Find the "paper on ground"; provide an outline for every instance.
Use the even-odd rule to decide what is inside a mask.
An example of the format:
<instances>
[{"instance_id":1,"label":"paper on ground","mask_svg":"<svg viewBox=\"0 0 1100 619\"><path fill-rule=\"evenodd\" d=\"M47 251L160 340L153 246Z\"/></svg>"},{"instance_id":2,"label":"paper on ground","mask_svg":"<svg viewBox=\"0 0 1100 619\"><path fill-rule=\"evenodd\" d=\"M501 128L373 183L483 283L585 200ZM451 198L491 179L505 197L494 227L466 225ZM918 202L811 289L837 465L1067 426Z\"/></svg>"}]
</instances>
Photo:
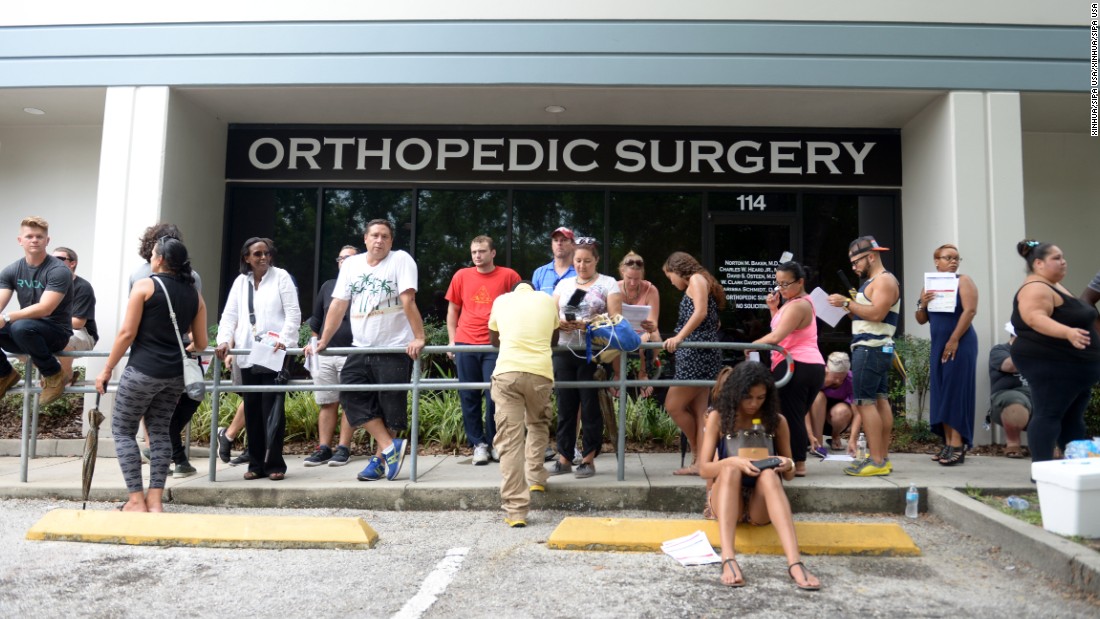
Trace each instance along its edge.
<instances>
[{"instance_id":1,"label":"paper on ground","mask_svg":"<svg viewBox=\"0 0 1100 619\"><path fill-rule=\"evenodd\" d=\"M822 288L817 287L810 293L809 297L817 317L823 320L830 326L835 327L843 317L847 315L847 311L845 309L832 306L828 300L828 294Z\"/></svg>"},{"instance_id":2,"label":"paper on ground","mask_svg":"<svg viewBox=\"0 0 1100 619\"><path fill-rule=\"evenodd\" d=\"M662 551L675 559L684 566L711 564L720 562L720 558L714 551L705 533L698 530L690 535L670 540L662 543Z\"/></svg>"},{"instance_id":3,"label":"paper on ground","mask_svg":"<svg viewBox=\"0 0 1100 619\"><path fill-rule=\"evenodd\" d=\"M824 458L823 461L850 462L854 461L853 457L847 454L830 454Z\"/></svg>"}]
</instances>

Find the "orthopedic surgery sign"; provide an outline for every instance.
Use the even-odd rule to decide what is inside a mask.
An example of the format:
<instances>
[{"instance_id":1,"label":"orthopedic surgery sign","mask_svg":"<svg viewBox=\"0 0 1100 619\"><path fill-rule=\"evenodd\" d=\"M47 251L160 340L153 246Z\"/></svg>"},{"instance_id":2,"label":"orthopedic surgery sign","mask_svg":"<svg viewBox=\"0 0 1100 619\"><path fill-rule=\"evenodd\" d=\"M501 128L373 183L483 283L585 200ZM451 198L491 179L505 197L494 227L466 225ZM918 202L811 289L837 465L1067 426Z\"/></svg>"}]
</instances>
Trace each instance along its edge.
<instances>
[{"instance_id":1,"label":"orthopedic surgery sign","mask_svg":"<svg viewBox=\"0 0 1100 619\"><path fill-rule=\"evenodd\" d=\"M388 126L379 127L269 126L234 125L229 130L226 171L228 181L355 181L634 184L747 184L898 187L901 183L901 145L898 131L828 130L767 130L716 128L551 128L506 126L428 127Z\"/></svg>"}]
</instances>

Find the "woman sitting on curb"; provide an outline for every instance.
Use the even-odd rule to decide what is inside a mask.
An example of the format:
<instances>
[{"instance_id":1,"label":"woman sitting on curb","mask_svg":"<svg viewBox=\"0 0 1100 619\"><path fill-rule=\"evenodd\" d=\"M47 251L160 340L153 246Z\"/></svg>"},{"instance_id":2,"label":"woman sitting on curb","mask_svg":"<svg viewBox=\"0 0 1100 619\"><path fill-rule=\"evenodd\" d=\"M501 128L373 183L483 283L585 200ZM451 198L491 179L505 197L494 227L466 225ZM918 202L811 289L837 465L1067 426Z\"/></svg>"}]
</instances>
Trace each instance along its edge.
<instances>
[{"instance_id":1,"label":"woman sitting on curb","mask_svg":"<svg viewBox=\"0 0 1100 619\"><path fill-rule=\"evenodd\" d=\"M794 476L794 464L790 453L789 430L784 419L779 413L777 390L770 371L761 363L745 362L737 366L726 382L717 402L717 414L711 414L706 422L700 461L700 476L714 480L712 506L718 521L722 562L721 583L731 587L745 586L744 576L734 557L734 539L738 523L743 521L756 525L773 524L787 559L789 575L801 590L819 590L820 582L802 563L794 528L792 512L779 475L789 481ZM752 428L754 419L760 419L768 436L768 451L772 456L778 450L780 464L774 468L758 469L750 459L730 452L738 447L744 432Z\"/></svg>"}]
</instances>

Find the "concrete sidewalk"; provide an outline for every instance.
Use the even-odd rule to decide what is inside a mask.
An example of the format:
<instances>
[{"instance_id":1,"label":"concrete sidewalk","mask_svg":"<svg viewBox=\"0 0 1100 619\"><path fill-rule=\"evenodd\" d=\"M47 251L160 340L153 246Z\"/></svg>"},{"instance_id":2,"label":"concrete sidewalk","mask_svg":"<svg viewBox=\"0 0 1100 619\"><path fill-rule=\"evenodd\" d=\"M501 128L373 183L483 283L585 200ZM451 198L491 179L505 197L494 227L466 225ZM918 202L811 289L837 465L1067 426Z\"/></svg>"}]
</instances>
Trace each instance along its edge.
<instances>
[{"instance_id":1,"label":"concrete sidewalk","mask_svg":"<svg viewBox=\"0 0 1100 619\"><path fill-rule=\"evenodd\" d=\"M355 476L368 462L364 456L355 457L346 467L303 467L303 456L287 456L289 468L285 481L244 480L245 467L231 467L218 461L213 482L209 480L206 449L195 449L191 461L201 472L193 477L167 480L170 500L187 504L244 507L335 507L407 510L471 509L499 510L499 465L473 466L469 456L419 456L416 483L410 481L411 459L407 457L401 475L394 481L359 482ZM942 467L923 454L897 454L891 457L896 471L888 477L856 478L843 475L844 462L808 461L808 475L786 484L794 511L902 513L905 493L911 482L921 489L924 510L928 488L965 489L968 485L992 492L1029 493L1034 487L1029 481L1030 461L970 455L962 466ZM681 462L678 453L631 453L626 456L625 482L616 481L616 461L613 455L603 454L596 460L597 476L583 480L567 474L550 478L546 496L535 496L533 507L572 510L617 510L630 509L700 513L703 505L704 481L697 477L671 475ZM0 457L0 497L79 499L81 492L81 460L79 456L39 457L30 461L27 483L19 483L19 457ZM100 455L92 486L92 501L124 501L126 490L116 459Z\"/></svg>"}]
</instances>

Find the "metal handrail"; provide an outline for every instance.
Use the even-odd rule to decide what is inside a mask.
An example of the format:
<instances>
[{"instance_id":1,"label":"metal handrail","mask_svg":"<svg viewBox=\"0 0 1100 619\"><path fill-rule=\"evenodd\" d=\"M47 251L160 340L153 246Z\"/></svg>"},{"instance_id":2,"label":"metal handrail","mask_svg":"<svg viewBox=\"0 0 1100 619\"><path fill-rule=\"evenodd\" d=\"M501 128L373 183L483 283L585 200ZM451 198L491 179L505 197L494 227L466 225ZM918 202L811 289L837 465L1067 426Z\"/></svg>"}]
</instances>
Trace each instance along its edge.
<instances>
[{"instance_id":1,"label":"metal handrail","mask_svg":"<svg viewBox=\"0 0 1100 619\"><path fill-rule=\"evenodd\" d=\"M411 391L413 395L408 439L413 447L410 454L410 481L417 482L417 449L419 434L419 395L423 389L489 389L492 383L431 379L421 379L421 356L413 361L411 381L406 383L362 385L339 385L339 391ZM209 481L216 481L217 452L214 447L219 423L217 412L220 392L248 393L265 392L332 391L335 385L316 385L311 381L291 381L284 385L226 385L221 378L222 365L211 347L199 354L213 356L212 377L206 384L211 396L212 407L209 458ZM627 387L669 387L674 386L711 387L715 380L651 380L628 379L623 371L618 381L555 381L555 387L576 388L616 388L618 394L617 481L625 481L625 427L627 403ZM38 416L38 398L34 397L33 420L28 415L29 395L41 393L41 388L29 386L32 381L23 379L24 400L20 482L27 483L27 457L33 458ZM779 345L715 342L683 342L678 347L688 349L700 349L778 351L786 358L785 374L775 383L778 388L787 384L794 374L793 359ZM346 347L325 349L321 356L346 356L354 354L405 354L405 347L385 347L367 348ZM496 352L500 349L489 345L425 346L421 355L457 352ZM110 356L108 352L71 352L56 352L56 356L95 358ZM64 393L96 393L95 385L67 386ZM583 357L586 350L578 347L556 346L554 352L568 351ZM643 343L639 350L661 350L662 343ZM226 353L236 356L250 354L250 349L232 349ZM287 355L302 355L303 348L286 348ZM108 383L107 392L117 391L118 382Z\"/></svg>"}]
</instances>

